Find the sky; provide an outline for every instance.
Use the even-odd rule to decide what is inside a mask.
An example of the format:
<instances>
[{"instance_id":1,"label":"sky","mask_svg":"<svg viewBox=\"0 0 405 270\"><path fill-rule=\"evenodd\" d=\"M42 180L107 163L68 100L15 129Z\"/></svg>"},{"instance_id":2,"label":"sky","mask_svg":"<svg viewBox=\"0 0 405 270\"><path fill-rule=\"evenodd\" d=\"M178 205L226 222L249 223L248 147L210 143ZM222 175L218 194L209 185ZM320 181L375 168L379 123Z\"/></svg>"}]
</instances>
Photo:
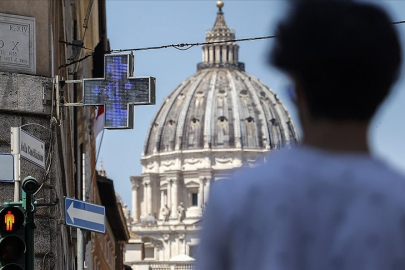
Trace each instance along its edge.
<instances>
[{"instance_id":1,"label":"sky","mask_svg":"<svg viewBox=\"0 0 405 270\"><path fill-rule=\"evenodd\" d=\"M103 140L101 132L97 139L97 148L101 142L98 163L102 160L108 177L114 181L115 191L119 193L125 203L131 208L131 191L130 176L142 174L142 169L140 163L141 155L148 128L164 99L185 79L196 73L196 66L202 59L202 48L197 46L183 52L172 48L156 50L135 51L135 76L156 76L156 105L135 106L134 130L105 130ZM112 49L129 49L173 44L205 42L205 30L211 29L215 21L217 9L216 2L212 0L196 1L192 0L174 1L107 0L107 33ZM380 109L371 125L369 137L373 154L405 174L405 77L403 68L398 82L395 86L392 93ZM247 38L273 35L278 22L285 16L288 9L288 1L259 1L225 0L223 10L228 27L236 30L236 38ZM258 78L275 91L288 109L299 132L301 131L296 110L287 97L285 89L290 85L288 78L267 63L267 55L273 44L273 39L241 42L239 60L246 64L246 72ZM405 21L405 1L376 1L372 3L383 6L390 14L394 21ZM403 50L405 53L405 23L395 26L401 37Z\"/></svg>"}]
</instances>

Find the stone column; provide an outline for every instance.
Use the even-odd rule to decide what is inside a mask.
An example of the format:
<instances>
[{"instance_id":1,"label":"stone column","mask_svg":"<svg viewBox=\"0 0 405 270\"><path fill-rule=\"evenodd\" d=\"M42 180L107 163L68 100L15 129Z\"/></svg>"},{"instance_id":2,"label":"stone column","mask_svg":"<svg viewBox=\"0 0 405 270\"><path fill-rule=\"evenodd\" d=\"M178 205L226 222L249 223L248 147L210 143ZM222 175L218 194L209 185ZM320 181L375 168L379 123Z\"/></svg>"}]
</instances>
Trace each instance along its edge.
<instances>
[{"instance_id":1,"label":"stone column","mask_svg":"<svg viewBox=\"0 0 405 270\"><path fill-rule=\"evenodd\" d=\"M239 62L238 61L238 53L239 47L237 45L233 48L235 48L235 63Z\"/></svg>"},{"instance_id":2,"label":"stone column","mask_svg":"<svg viewBox=\"0 0 405 270\"><path fill-rule=\"evenodd\" d=\"M142 216L145 217L148 215L148 205L147 190L147 186L148 184L144 182L142 183L143 185L143 203Z\"/></svg>"},{"instance_id":3,"label":"stone column","mask_svg":"<svg viewBox=\"0 0 405 270\"><path fill-rule=\"evenodd\" d=\"M165 204L164 197L164 190L161 190L161 196L160 197L161 203L160 207L163 208Z\"/></svg>"},{"instance_id":4,"label":"stone column","mask_svg":"<svg viewBox=\"0 0 405 270\"><path fill-rule=\"evenodd\" d=\"M151 198L151 191L150 182L145 182L145 180L143 184L144 186L144 212L145 210L144 217L150 216L149 215L149 214L153 214L151 212L152 201Z\"/></svg>"},{"instance_id":5,"label":"stone column","mask_svg":"<svg viewBox=\"0 0 405 270\"><path fill-rule=\"evenodd\" d=\"M223 46L222 44L222 61L223 63L227 63L228 62L227 59L227 48L228 46L224 44Z\"/></svg>"},{"instance_id":6,"label":"stone column","mask_svg":"<svg viewBox=\"0 0 405 270\"><path fill-rule=\"evenodd\" d=\"M210 186L211 179L207 179L205 183L204 194L204 203L207 203L208 201Z\"/></svg>"},{"instance_id":7,"label":"stone column","mask_svg":"<svg viewBox=\"0 0 405 270\"><path fill-rule=\"evenodd\" d=\"M163 241L164 255L163 259L164 261L168 261L169 260L171 256L171 252L170 239L170 234L164 233L163 235L162 233Z\"/></svg>"},{"instance_id":8,"label":"stone column","mask_svg":"<svg viewBox=\"0 0 405 270\"><path fill-rule=\"evenodd\" d=\"M171 216L172 218L176 218L177 216L178 198L178 181L177 179L173 179L172 181L172 185L171 189L172 193L171 196Z\"/></svg>"},{"instance_id":9,"label":"stone column","mask_svg":"<svg viewBox=\"0 0 405 270\"><path fill-rule=\"evenodd\" d=\"M231 63L235 62L233 60L233 48L235 48L231 45L229 46L228 55L228 59L229 63L233 64Z\"/></svg>"},{"instance_id":10,"label":"stone column","mask_svg":"<svg viewBox=\"0 0 405 270\"><path fill-rule=\"evenodd\" d=\"M178 236L176 238L176 242L177 248L176 246L177 254L173 255L175 256L180 255L180 249L181 251L180 246L180 240Z\"/></svg>"},{"instance_id":11,"label":"stone column","mask_svg":"<svg viewBox=\"0 0 405 270\"><path fill-rule=\"evenodd\" d=\"M210 45L212 46L209 46L209 62L210 64L214 63L214 46Z\"/></svg>"},{"instance_id":12,"label":"stone column","mask_svg":"<svg viewBox=\"0 0 405 270\"><path fill-rule=\"evenodd\" d=\"M198 206L200 210L201 208L204 203L204 184L205 178L200 178L199 181L198 199Z\"/></svg>"},{"instance_id":13,"label":"stone column","mask_svg":"<svg viewBox=\"0 0 405 270\"><path fill-rule=\"evenodd\" d=\"M153 214L152 211L152 187L150 183L149 182L147 189L148 195L147 193L148 201L148 211L147 215L152 214Z\"/></svg>"},{"instance_id":14,"label":"stone column","mask_svg":"<svg viewBox=\"0 0 405 270\"><path fill-rule=\"evenodd\" d=\"M203 62L209 63L207 62L209 62L208 57L208 46L204 46L203 49Z\"/></svg>"},{"instance_id":15,"label":"stone column","mask_svg":"<svg viewBox=\"0 0 405 270\"><path fill-rule=\"evenodd\" d=\"M132 213L132 217L134 222L138 222L139 220L138 203L139 205L138 196L139 188L139 184L136 184L132 186L132 208L133 212Z\"/></svg>"},{"instance_id":16,"label":"stone column","mask_svg":"<svg viewBox=\"0 0 405 270\"><path fill-rule=\"evenodd\" d=\"M167 204L170 209L172 209L172 202L171 198L172 182L171 180L167 180Z\"/></svg>"},{"instance_id":17,"label":"stone column","mask_svg":"<svg viewBox=\"0 0 405 270\"><path fill-rule=\"evenodd\" d=\"M218 45L216 46L215 47L215 63L220 63L220 46Z\"/></svg>"}]
</instances>

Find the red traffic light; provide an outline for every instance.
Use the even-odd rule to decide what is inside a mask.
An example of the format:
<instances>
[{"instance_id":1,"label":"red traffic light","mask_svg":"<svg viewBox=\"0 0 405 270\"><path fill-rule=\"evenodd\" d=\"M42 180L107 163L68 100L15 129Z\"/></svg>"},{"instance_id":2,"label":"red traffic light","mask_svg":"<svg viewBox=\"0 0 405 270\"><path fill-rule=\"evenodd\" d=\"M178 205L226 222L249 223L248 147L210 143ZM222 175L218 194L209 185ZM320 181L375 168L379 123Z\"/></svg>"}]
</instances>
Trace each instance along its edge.
<instances>
[{"instance_id":1,"label":"red traffic light","mask_svg":"<svg viewBox=\"0 0 405 270\"><path fill-rule=\"evenodd\" d=\"M0 214L0 227L1 231L8 233L11 233L17 231L23 225L24 221L24 213L19 208L15 207L9 207L2 209L2 210Z\"/></svg>"}]
</instances>

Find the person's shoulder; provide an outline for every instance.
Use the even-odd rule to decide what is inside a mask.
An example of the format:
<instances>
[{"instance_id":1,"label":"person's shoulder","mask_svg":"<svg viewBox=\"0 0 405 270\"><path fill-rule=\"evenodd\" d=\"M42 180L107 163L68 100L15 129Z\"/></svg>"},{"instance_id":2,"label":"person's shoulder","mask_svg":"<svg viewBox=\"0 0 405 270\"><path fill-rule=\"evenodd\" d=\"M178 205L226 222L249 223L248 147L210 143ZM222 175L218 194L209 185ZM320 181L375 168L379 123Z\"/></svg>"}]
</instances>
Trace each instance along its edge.
<instances>
[{"instance_id":1,"label":"person's shoulder","mask_svg":"<svg viewBox=\"0 0 405 270\"><path fill-rule=\"evenodd\" d=\"M363 177L364 181L373 189L383 192L389 193L392 199L397 199L405 200L404 196L405 190L405 176L397 170L393 168L385 163L379 160L375 160L374 166L369 166L368 170L364 170Z\"/></svg>"}]
</instances>

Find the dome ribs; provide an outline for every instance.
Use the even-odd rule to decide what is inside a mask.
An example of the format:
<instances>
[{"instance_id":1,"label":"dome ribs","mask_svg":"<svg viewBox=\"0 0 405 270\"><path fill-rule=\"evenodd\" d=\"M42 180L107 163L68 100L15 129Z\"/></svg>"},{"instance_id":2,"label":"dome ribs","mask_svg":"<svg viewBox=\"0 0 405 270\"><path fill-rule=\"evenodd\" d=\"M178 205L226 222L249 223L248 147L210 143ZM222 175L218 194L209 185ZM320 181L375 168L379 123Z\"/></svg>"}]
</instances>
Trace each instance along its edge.
<instances>
[{"instance_id":1,"label":"dome ribs","mask_svg":"<svg viewBox=\"0 0 405 270\"><path fill-rule=\"evenodd\" d=\"M204 148L206 149L211 148L212 140L212 136L211 131L213 123L212 122L212 112L214 108L213 98L215 90L215 87L217 79L218 71L213 71L213 74L210 81L209 87L209 91L207 95L207 100L205 113L204 126Z\"/></svg>"},{"instance_id":2,"label":"dome ribs","mask_svg":"<svg viewBox=\"0 0 405 270\"><path fill-rule=\"evenodd\" d=\"M194 77L194 82L190 88L185 98L184 103L182 106L178 120L177 130L176 131L175 146L175 150L179 150L182 149L183 145L182 146L185 124L186 117L190 106L190 103L192 99L195 95L195 93L202 80L204 79L209 72L204 72L203 74L199 74L199 76Z\"/></svg>"},{"instance_id":3,"label":"dome ribs","mask_svg":"<svg viewBox=\"0 0 405 270\"><path fill-rule=\"evenodd\" d=\"M254 147L263 147L267 150L270 150L270 142L269 131L266 127L266 116L261 102L259 98L259 91L262 92L262 88L257 82L256 78L249 77L243 72L238 72L239 76L245 79L244 83L249 92L256 107L257 112L255 113L258 121L256 121L257 135ZM255 88L253 84L255 84Z\"/></svg>"},{"instance_id":4,"label":"dome ribs","mask_svg":"<svg viewBox=\"0 0 405 270\"><path fill-rule=\"evenodd\" d=\"M240 118L240 114L239 109L241 104L238 101L238 97L237 99L238 94L236 90L235 81L233 80L231 72L228 70L226 70L227 76L229 83L232 101L232 109L233 115L234 131L235 147L238 148L242 148L241 127Z\"/></svg>"},{"instance_id":5,"label":"dome ribs","mask_svg":"<svg viewBox=\"0 0 405 270\"><path fill-rule=\"evenodd\" d=\"M185 122L185 126L183 130L182 145L181 150L190 149L203 148L204 142L203 130L204 128L204 121L206 105L207 100L206 96L209 89L209 85L206 81L210 80L210 76L207 75L203 80L206 83L201 83L198 85L194 95L190 103L189 109L188 109Z\"/></svg>"},{"instance_id":6,"label":"dome ribs","mask_svg":"<svg viewBox=\"0 0 405 270\"><path fill-rule=\"evenodd\" d=\"M232 112L233 109L231 95L229 95L230 91L230 84L227 75L226 70L222 69L218 71L218 75L214 91L216 97L213 101L213 114L211 118L213 122L212 125L212 148L234 148L235 146L233 123L234 122Z\"/></svg>"},{"instance_id":7,"label":"dome ribs","mask_svg":"<svg viewBox=\"0 0 405 270\"><path fill-rule=\"evenodd\" d=\"M197 72L193 77L187 79L174 90L165 101L159 110L152 123L145 141L144 155L148 155L171 151L199 149L261 149L265 150L278 149L296 142L298 138L295 128L287 111L275 93L258 79L242 71L219 68L212 68Z\"/></svg>"},{"instance_id":8,"label":"dome ribs","mask_svg":"<svg viewBox=\"0 0 405 270\"><path fill-rule=\"evenodd\" d=\"M165 110L162 114L159 119L158 127L158 131L156 134L156 148L157 152L162 151L168 151L168 149L173 148L174 150L174 141L172 138L172 145L170 145L170 135L174 136L174 132L169 129L169 135L162 136L167 132L163 132L169 128L167 124L170 120L177 119L173 112L174 108L173 108L180 98L179 98L182 93L187 87L190 83L189 79L180 84L178 88L175 90L167 97L166 102L167 106ZM174 119L168 119L172 117Z\"/></svg>"},{"instance_id":9,"label":"dome ribs","mask_svg":"<svg viewBox=\"0 0 405 270\"><path fill-rule=\"evenodd\" d=\"M162 130L163 130L167 115L176 99L172 97L177 96L188 84L188 82L183 82L174 89L165 100L163 104L160 108L155 115L153 119L153 123L158 123L157 131L155 131L150 127L147 134L145 142L144 153L145 155L149 155L158 152L160 149L160 145Z\"/></svg>"}]
</instances>

